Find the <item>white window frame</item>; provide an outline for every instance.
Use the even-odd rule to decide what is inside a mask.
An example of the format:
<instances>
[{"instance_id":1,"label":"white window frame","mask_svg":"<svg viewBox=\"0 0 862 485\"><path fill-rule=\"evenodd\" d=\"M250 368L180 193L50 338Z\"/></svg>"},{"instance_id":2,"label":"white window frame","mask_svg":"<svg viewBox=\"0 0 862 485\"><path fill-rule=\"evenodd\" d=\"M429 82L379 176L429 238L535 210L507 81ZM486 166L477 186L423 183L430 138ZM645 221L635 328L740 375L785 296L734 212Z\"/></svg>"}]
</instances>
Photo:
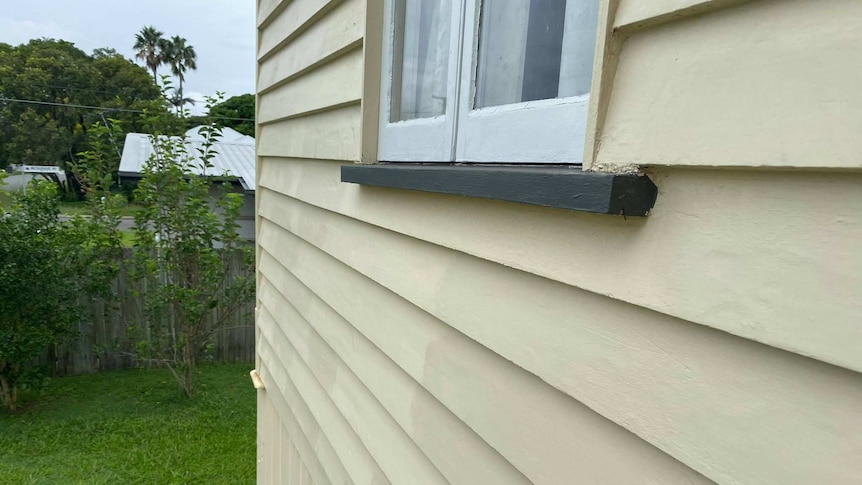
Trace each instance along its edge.
<instances>
[{"instance_id":1,"label":"white window frame","mask_svg":"<svg viewBox=\"0 0 862 485\"><path fill-rule=\"evenodd\" d=\"M395 12L395 0L384 0L384 21L382 77L381 82L381 107L380 111L378 157L379 161L404 161L408 162L431 161L449 161L454 157L455 105L458 98L457 83L451 82L454 73L458 72L460 53L460 25L462 14L463 0L452 0L452 15L451 19L446 109L444 114L439 116L391 122L391 113L394 71L394 47L396 31L394 20Z\"/></svg>"},{"instance_id":2,"label":"white window frame","mask_svg":"<svg viewBox=\"0 0 862 485\"><path fill-rule=\"evenodd\" d=\"M589 101L590 95L538 100L477 109L473 108L476 94L476 67L479 39L479 16L482 0L452 0L447 98L446 110L443 115L429 118L390 122L394 60L393 51L396 31L394 22L395 0L384 0L384 24L378 157L379 161L428 162L512 163L541 164L581 163L583 159Z\"/></svg>"}]
</instances>

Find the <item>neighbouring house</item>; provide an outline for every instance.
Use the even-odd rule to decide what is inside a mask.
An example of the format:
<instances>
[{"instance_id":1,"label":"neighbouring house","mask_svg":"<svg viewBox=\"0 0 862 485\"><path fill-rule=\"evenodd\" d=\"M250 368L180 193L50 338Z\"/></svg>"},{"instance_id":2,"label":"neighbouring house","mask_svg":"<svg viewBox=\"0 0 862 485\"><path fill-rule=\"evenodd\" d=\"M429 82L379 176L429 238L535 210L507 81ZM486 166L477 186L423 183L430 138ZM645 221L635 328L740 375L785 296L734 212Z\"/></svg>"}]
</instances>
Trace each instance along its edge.
<instances>
[{"instance_id":1,"label":"neighbouring house","mask_svg":"<svg viewBox=\"0 0 862 485\"><path fill-rule=\"evenodd\" d=\"M244 201L239 220L239 233L243 238L253 241L255 237L254 204L256 185L255 158L255 139L225 126L213 148L216 153L211 162L213 167L208 175L224 176L236 189L244 194ZM154 152L152 135L137 133L128 133L125 140L119 170L120 180L134 180L141 178L143 166ZM185 134L188 145L188 153L197 154L196 148L201 147L204 139L200 133L201 125L188 130Z\"/></svg>"},{"instance_id":2,"label":"neighbouring house","mask_svg":"<svg viewBox=\"0 0 862 485\"><path fill-rule=\"evenodd\" d=\"M258 0L257 366L264 388L258 391L258 483L543 484L708 483L741 484L862 483L862 63L862 2L854 0L539 0L507 2L468 0Z\"/></svg>"}]
</instances>

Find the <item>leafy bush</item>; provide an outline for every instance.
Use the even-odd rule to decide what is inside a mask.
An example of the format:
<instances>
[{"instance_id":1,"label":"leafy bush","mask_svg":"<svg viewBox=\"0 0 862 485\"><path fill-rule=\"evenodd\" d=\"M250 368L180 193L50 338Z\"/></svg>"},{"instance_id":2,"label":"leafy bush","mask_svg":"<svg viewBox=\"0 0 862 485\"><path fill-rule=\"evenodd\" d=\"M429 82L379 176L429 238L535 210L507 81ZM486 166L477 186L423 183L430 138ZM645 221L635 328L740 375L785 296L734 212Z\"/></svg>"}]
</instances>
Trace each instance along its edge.
<instances>
[{"instance_id":1,"label":"leafy bush","mask_svg":"<svg viewBox=\"0 0 862 485\"><path fill-rule=\"evenodd\" d=\"M252 249L238 236L236 223L243 200L242 195L232 191L229 183L222 183L223 175L215 172L212 162L220 129L212 123L202 129L203 143L193 146L183 138L155 134L152 138L154 153L143 168L143 175L135 192L135 199L142 207L135 217L135 276L146 281L145 313L149 321L149 335L143 336L136 346L139 361L160 364L169 368L186 394L191 397L194 391L194 368L205 352L215 332L222 330L226 323L253 295L255 280L245 272L235 272L232 267L238 260L235 253L242 253L241 264L251 265Z\"/></svg>"},{"instance_id":2,"label":"leafy bush","mask_svg":"<svg viewBox=\"0 0 862 485\"><path fill-rule=\"evenodd\" d=\"M11 212L0 217L0 319L0 402L11 411L16 409L19 388L28 384L27 374L31 375L32 362L48 346L71 336L82 315L81 295L86 293L91 282L87 277L90 253L84 250L87 234L82 228L59 220L57 189L55 185L45 181L33 181L25 192L15 196Z\"/></svg>"}]
</instances>

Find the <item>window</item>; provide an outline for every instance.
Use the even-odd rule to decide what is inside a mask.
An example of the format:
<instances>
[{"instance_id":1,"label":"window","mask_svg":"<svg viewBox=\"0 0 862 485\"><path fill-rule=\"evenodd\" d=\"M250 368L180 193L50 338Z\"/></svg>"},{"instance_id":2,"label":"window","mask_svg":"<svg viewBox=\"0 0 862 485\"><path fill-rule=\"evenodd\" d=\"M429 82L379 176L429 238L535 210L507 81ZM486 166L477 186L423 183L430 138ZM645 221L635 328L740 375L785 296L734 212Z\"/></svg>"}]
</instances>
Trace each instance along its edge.
<instances>
[{"instance_id":1,"label":"window","mask_svg":"<svg viewBox=\"0 0 862 485\"><path fill-rule=\"evenodd\" d=\"M360 185L447 194L605 214L645 217L656 202L657 188L647 176L635 173L584 172L577 164L582 163L600 0L384 0L384 24L378 161L385 163L341 165L341 181ZM451 163L417 164L399 162L471 162L476 166L455 166ZM526 163L534 166L506 166L493 164Z\"/></svg>"},{"instance_id":2,"label":"window","mask_svg":"<svg viewBox=\"0 0 862 485\"><path fill-rule=\"evenodd\" d=\"M381 161L576 163L582 161L589 92L591 83L599 0L386 0L381 107L379 157Z\"/></svg>"}]
</instances>

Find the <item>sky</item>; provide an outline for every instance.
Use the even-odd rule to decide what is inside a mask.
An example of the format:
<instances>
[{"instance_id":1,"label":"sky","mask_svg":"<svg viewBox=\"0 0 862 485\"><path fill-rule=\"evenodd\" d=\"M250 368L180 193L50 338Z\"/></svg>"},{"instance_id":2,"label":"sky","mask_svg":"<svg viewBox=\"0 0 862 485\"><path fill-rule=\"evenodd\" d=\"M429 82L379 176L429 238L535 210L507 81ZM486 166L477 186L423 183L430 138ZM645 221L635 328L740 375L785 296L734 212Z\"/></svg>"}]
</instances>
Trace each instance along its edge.
<instances>
[{"instance_id":1,"label":"sky","mask_svg":"<svg viewBox=\"0 0 862 485\"><path fill-rule=\"evenodd\" d=\"M255 93L255 0L97 0L0 0L0 42L15 45L26 43L31 39L45 37L70 41L90 55L95 48L112 47L126 57L134 60L134 37L145 25L152 25L169 37L177 35L185 38L196 50L198 69L187 74L184 84L184 95L199 100L218 91L226 92L226 98L245 93ZM193 114L203 114L203 101L190 108ZM167 66L163 66L158 73L170 74Z\"/></svg>"}]
</instances>

